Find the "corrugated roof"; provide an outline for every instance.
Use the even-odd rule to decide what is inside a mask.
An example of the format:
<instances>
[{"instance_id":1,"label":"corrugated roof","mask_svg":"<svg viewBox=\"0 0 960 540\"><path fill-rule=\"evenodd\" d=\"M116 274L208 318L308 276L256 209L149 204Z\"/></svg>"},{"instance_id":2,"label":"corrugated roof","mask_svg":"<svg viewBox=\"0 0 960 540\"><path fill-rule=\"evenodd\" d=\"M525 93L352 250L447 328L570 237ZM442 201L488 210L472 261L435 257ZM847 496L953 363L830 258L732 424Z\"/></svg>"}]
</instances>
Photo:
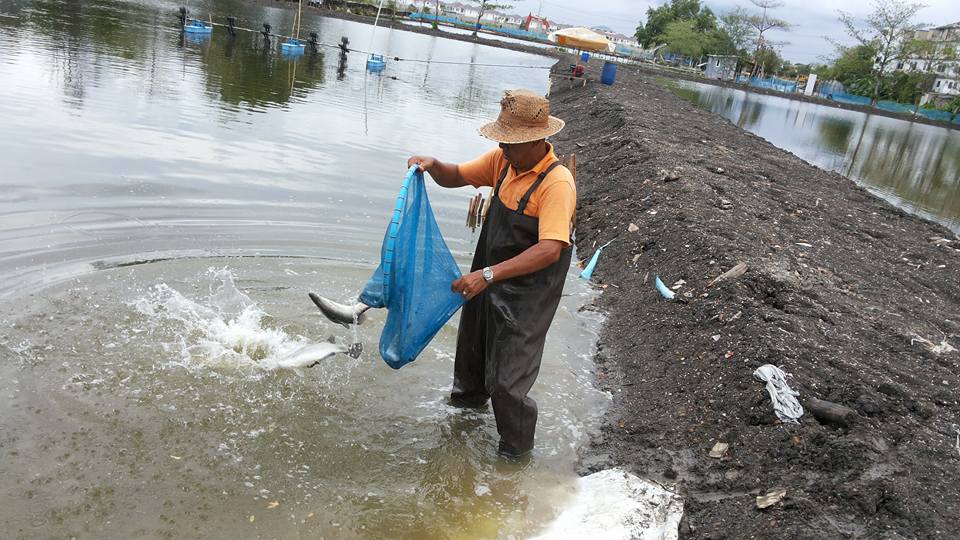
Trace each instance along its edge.
<instances>
[{"instance_id":1,"label":"corrugated roof","mask_svg":"<svg viewBox=\"0 0 960 540\"><path fill-rule=\"evenodd\" d=\"M956 29L960 29L960 21L957 21L957 22L942 26L933 28L932 30L941 30Z\"/></svg>"}]
</instances>

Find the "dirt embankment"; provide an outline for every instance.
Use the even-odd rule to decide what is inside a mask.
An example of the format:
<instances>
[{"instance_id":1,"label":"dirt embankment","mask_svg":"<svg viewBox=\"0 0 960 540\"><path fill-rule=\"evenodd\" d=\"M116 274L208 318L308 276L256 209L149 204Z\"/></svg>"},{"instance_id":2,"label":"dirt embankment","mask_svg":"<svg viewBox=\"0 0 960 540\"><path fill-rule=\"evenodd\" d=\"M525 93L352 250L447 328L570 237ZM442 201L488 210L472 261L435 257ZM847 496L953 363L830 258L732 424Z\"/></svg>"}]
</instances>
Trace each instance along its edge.
<instances>
[{"instance_id":1,"label":"dirt embankment","mask_svg":"<svg viewBox=\"0 0 960 540\"><path fill-rule=\"evenodd\" d=\"M591 255L596 245L615 239L603 252L593 279L605 289L596 306L609 314L596 357L601 382L614 396L614 405L582 461L585 472L617 465L677 487L687 500L680 535L691 538L957 538L960 534L960 352L960 240L944 228L897 210L838 174L823 171L712 114L696 109L644 76L622 70L615 86L554 87L553 109L568 125L554 140L560 151L578 153L578 250L582 257ZM780 366L803 401L814 396L853 409L842 422L815 419L808 409L798 426L779 423L763 385L752 378L755 368L768 363ZM669 286L684 280L676 293L688 303L665 302L652 286L657 275ZM756 496L783 487L787 497L765 510L757 509ZM741 262L749 267L744 275L707 287L712 280ZM707 455L718 441L731 445L722 458Z\"/></svg>"}]
</instances>

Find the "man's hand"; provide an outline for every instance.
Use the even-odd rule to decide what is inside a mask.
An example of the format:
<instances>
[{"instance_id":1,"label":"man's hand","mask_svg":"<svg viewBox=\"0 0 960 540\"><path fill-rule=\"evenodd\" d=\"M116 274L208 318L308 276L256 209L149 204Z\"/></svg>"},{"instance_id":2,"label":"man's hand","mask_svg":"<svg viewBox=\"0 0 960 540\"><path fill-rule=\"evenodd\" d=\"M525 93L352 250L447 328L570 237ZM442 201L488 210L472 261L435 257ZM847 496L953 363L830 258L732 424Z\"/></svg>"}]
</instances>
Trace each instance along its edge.
<instances>
[{"instance_id":1,"label":"man's hand","mask_svg":"<svg viewBox=\"0 0 960 540\"><path fill-rule=\"evenodd\" d=\"M482 275L482 271L475 271L461 277L453 282L451 288L454 292L458 292L463 296L466 301L470 300L485 290L488 286L488 284Z\"/></svg>"},{"instance_id":2,"label":"man's hand","mask_svg":"<svg viewBox=\"0 0 960 540\"><path fill-rule=\"evenodd\" d=\"M428 172L437 184L443 187L454 188L469 185L460 174L459 169L457 165L444 163L433 157L420 155L414 155L408 159L407 166L408 170L411 166L417 165L422 172Z\"/></svg>"},{"instance_id":3,"label":"man's hand","mask_svg":"<svg viewBox=\"0 0 960 540\"><path fill-rule=\"evenodd\" d=\"M428 156L422 156L416 155L409 158L407 164L408 169L414 165L418 165L418 166L422 172L427 172L435 165L437 161L435 158Z\"/></svg>"}]
</instances>

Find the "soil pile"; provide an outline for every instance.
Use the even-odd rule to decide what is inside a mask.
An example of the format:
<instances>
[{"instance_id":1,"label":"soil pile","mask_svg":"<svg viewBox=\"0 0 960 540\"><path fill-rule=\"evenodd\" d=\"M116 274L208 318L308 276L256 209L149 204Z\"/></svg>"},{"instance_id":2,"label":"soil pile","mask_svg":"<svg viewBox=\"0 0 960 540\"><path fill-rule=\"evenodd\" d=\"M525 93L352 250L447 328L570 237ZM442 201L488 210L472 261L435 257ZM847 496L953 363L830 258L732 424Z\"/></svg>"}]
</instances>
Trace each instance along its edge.
<instances>
[{"instance_id":1,"label":"soil pile","mask_svg":"<svg viewBox=\"0 0 960 540\"><path fill-rule=\"evenodd\" d=\"M553 111L568 123L554 141L560 152L577 154L579 197L577 247L582 258L613 238L602 254L593 280L606 289L596 305L609 313L596 358L601 382L616 398L602 430L582 460L585 472L616 466L677 487L687 502L680 535L693 538L792 537L957 538L960 532L960 317L960 240L945 228L899 211L839 174L823 171L716 116L683 101L648 77L621 67L615 86L554 84ZM798 425L780 423L763 384L753 379L753 371L768 362L782 368L808 410ZM823 399L848 409L814 419L809 398ZM657 275L686 303L664 301L653 287ZM759 510L757 496L784 488L786 496ZM747 272L711 285L713 280L743 262Z\"/></svg>"}]
</instances>

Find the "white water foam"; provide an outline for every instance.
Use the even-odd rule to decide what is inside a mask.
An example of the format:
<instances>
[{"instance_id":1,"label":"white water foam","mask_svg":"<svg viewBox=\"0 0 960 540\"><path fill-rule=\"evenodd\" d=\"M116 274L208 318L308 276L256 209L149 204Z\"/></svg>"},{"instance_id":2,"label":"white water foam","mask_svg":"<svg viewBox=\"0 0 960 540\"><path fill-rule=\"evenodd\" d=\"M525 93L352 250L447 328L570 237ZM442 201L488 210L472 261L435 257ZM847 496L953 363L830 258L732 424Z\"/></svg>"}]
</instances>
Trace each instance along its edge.
<instances>
[{"instance_id":1,"label":"white water foam","mask_svg":"<svg viewBox=\"0 0 960 540\"><path fill-rule=\"evenodd\" d=\"M536 540L557 540L602 538L606 540L677 540L678 528L683 512L683 499L678 495L653 482L639 478L621 469L608 469L578 479L575 485L576 493L570 503Z\"/></svg>"},{"instance_id":2,"label":"white water foam","mask_svg":"<svg viewBox=\"0 0 960 540\"><path fill-rule=\"evenodd\" d=\"M147 296L136 301L134 307L154 323L155 329L171 329L178 336L180 359L178 365L189 368L202 367L273 370L281 367L284 360L318 344L302 336L291 336L281 329L268 326L266 313L234 284L234 274L227 268L209 268L208 273L210 280L209 293L205 299L193 300L163 282L152 287Z\"/></svg>"}]
</instances>

